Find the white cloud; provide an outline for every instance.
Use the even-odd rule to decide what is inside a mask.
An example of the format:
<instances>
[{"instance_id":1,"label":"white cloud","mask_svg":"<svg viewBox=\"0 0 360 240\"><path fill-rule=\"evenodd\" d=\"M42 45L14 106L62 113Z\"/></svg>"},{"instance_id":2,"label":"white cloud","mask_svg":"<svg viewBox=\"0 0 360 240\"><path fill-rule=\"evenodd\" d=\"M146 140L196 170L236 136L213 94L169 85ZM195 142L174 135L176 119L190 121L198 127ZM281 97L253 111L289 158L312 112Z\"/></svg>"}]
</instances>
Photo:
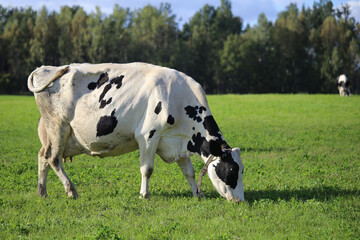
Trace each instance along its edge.
<instances>
[{"instance_id":1,"label":"white cloud","mask_svg":"<svg viewBox=\"0 0 360 240\"><path fill-rule=\"evenodd\" d=\"M356 20L356 21L360 22L360 1L352 1L348 2L348 3L350 7L351 12L351 16L355 18Z\"/></svg>"}]
</instances>

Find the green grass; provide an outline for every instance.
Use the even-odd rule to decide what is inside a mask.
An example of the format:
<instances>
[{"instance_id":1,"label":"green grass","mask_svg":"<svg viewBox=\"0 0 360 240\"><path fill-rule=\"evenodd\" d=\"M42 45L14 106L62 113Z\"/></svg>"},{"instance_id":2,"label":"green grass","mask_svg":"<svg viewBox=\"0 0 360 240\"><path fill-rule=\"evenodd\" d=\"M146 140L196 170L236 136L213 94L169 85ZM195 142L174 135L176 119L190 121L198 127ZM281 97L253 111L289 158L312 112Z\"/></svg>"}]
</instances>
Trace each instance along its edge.
<instances>
[{"instance_id":1,"label":"green grass","mask_svg":"<svg viewBox=\"0 0 360 240\"><path fill-rule=\"evenodd\" d=\"M244 182L246 202L238 204L229 203L216 193L209 179L205 176L202 189L208 199L201 201L192 198L189 186L176 164L166 164L156 157L155 170L150 182L151 200L138 200L140 186L139 155L138 151L122 156L101 159L83 155L75 157L73 163L65 163L65 169L77 188L80 197L76 200L68 199L58 177L50 170L48 180L48 198L37 198L37 153L40 146L36 130L39 114L33 97L0 96L0 239L7 239L208 239L360 239L360 97L341 98L337 95L225 95L208 97L210 108L229 144L242 150L242 159L245 165ZM199 157L192 157L195 169L198 175L203 165Z\"/></svg>"}]
</instances>

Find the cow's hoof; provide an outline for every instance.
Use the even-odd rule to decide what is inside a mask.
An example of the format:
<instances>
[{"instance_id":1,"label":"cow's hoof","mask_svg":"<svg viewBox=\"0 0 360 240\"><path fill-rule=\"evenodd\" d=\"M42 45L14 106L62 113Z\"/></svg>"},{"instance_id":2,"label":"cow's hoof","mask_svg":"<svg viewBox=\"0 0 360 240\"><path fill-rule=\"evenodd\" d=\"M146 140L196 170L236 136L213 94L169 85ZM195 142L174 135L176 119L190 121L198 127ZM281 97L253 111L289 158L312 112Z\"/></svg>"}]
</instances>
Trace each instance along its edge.
<instances>
[{"instance_id":1,"label":"cow's hoof","mask_svg":"<svg viewBox=\"0 0 360 240\"><path fill-rule=\"evenodd\" d=\"M65 192L68 196L68 198L72 198L75 199L79 196L78 195L75 188L74 184L71 182L69 181L65 183Z\"/></svg>"},{"instance_id":2,"label":"cow's hoof","mask_svg":"<svg viewBox=\"0 0 360 240\"><path fill-rule=\"evenodd\" d=\"M38 196L43 197L48 197L46 189L42 184L39 184L38 187Z\"/></svg>"},{"instance_id":3,"label":"cow's hoof","mask_svg":"<svg viewBox=\"0 0 360 240\"><path fill-rule=\"evenodd\" d=\"M77 195L76 191L71 191L67 193L68 197L69 198L76 199L78 197L78 193Z\"/></svg>"},{"instance_id":4,"label":"cow's hoof","mask_svg":"<svg viewBox=\"0 0 360 240\"><path fill-rule=\"evenodd\" d=\"M205 199L206 199L205 194L204 196L203 192L199 192L201 193L197 193L196 197L200 200Z\"/></svg>"},{"instance_id":5,"label":"cow's hoof","mask_svg":"<svg viewBox=\"0 0 360 240\"><path fill-rule=\"evenodd\" d=\"M148 199L149 201L150 197L148 193L146 194L141 194L139 197L139 199Z\"/></svg>"},{"instance_id":6,"label":"cow's hoof","mask_svg":"<svg viewBox=\"0 0 360 240\"><path fill-rule=\"evenodd\" d=\"M48 194L46 193L42 193L38 192L38 196L41 197L47 198L48 196Z\"/></svg>"}]
</instances>

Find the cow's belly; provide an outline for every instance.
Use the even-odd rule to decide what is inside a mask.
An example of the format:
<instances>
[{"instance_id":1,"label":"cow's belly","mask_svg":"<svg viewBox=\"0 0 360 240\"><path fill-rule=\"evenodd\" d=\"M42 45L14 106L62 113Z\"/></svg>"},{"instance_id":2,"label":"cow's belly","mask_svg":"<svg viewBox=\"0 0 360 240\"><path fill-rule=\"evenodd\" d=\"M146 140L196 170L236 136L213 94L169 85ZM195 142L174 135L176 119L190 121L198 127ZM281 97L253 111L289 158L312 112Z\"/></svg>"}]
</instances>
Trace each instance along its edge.
<instances>
[{"instance_id":1,"label":"cow's belly","mask_svg":"<svg viewBox=\"0 0 360 240\"><path fill-rule=\"evenodd\" d=\"M115 112L115 107L108 109L101 109L89 107L89 105L83 104L75 112L74 118L70 124L72 129L73 137L81 146L84 153L94 156L106 157L107 156L114 156L124 154L138 149L138 146L133 129L134 125L134 121L129 121L126 116L120 117L117 113L120 111L125 111L118 105Z\"/></svg>"},{"instance_id":2,"label":"cow's belly","mask_svg":"<svg viewBox=\"0 0 360 240\"><path fill-rule=\"evenodd\" d=\"M135 136L118 131L112 133L107 136L103 136L99 137L88 127L88 131L78 131L79 127L75 124L76 125L72 125L73 133L70 137L68 142L74 144L66 144L72 146L76 145L80 146L76 149L81 149L83 153L93 156L105 157L110 156L115 156L127 153L138 149L138 145L134 137ZM71 149L71 147L66 148Z\"/></svg>"}]
</instances>

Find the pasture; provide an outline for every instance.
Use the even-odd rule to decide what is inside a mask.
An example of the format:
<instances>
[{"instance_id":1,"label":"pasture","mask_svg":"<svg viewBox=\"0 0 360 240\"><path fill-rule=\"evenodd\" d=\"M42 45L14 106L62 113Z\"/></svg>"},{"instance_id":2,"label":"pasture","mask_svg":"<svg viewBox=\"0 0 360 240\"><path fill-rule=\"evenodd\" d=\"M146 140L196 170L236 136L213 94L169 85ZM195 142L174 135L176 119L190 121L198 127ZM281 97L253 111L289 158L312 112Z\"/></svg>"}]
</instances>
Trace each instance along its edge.
<instances>
[{"instance_id":1,"label":"pasture","mask_svg":"<svg viewBox=\"0 0 360 240\"><path fill-rule=\"evenodd\" d=\"M37 153L40 147L36 129L39 115L34 98L30 96L0 96L0 239L219 239L360 239L360 96L342 98L336 95L228 95L208 96L210 108L228 143L241 149L245 171L243 176L246 202L238 204L230 203L217 194L208 177L204 177L202 189L207 199L200 201L193 198L187 182L176 164L166 164L157 156L153 175L150 180L150 200L139 199L140 179L138 151L116 157L100 159L84 155L74 157L73 163L65 162L64 167L77 189L80 197L76 200L66 198L62 184L51 169L48 178L48 198L38 198L37 193ZM203 165L199 157L193 156L193 164L198 178Z\"/></svg>"}]
</instances>

